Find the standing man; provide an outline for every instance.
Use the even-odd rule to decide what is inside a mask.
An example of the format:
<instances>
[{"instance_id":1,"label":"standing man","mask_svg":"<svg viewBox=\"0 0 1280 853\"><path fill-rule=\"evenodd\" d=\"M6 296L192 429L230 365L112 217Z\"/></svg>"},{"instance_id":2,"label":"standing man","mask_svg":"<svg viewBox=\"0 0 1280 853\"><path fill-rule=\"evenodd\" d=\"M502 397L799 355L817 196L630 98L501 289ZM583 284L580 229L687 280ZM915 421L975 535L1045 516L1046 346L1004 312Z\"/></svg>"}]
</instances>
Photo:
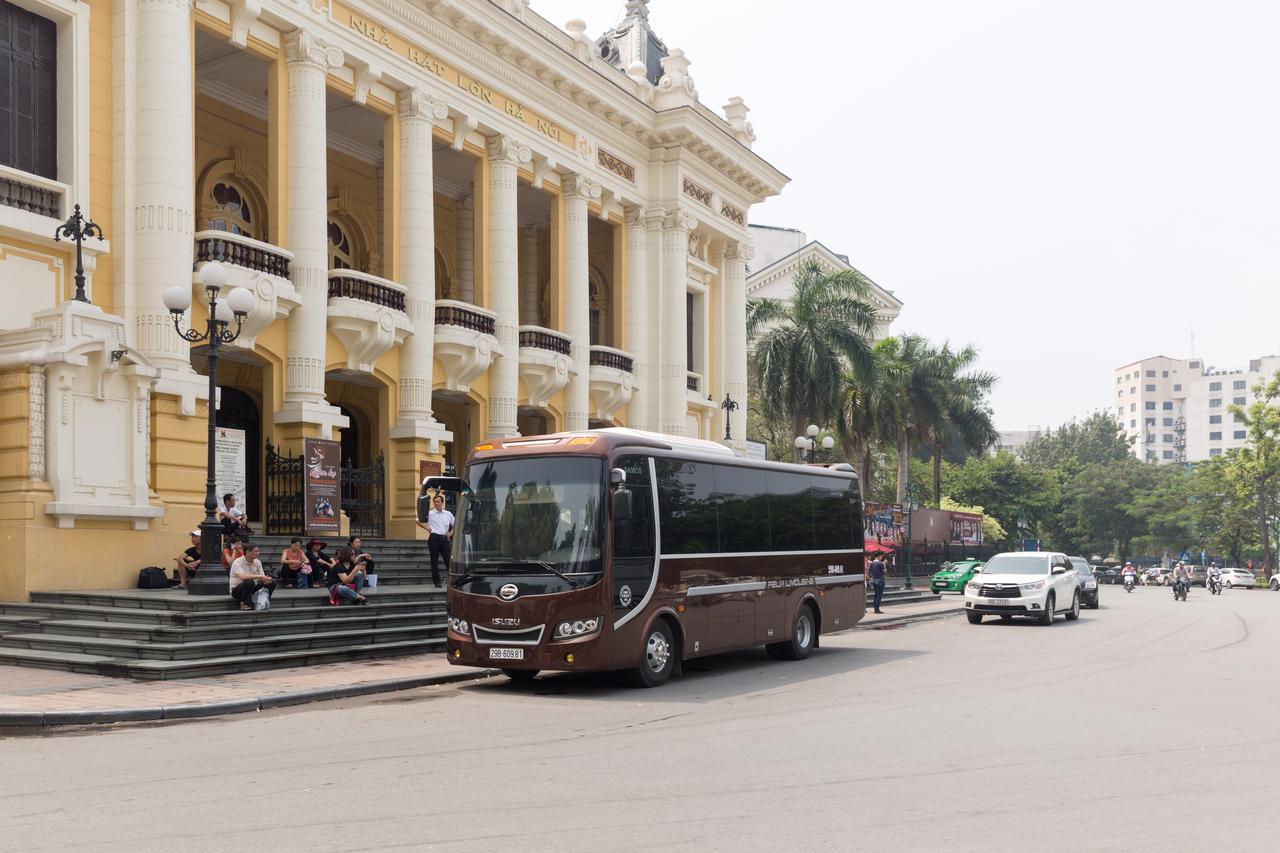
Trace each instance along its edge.
<instances>
[{"instance_id":1,"label":"standing man","mask_svg":"<svg viewBox=\"0 0 1280 853\"><path fill-rule=\"evenodd\" d=\"M868 567L873 586L873 609L876 614L882 613L881 606L885 585L885 564L877 555L871 562Z\"/></svg>"},{"instance_id":2,"label":"standing man","mask_svg":"<svg viewBox=\"0 0 1280 853\"><path fill-rule=\"evenodd\" d=\"M431 571L434 586L441 586L437 567L439 557L443 556L446 574L451 554L451 542L454 532L455 516L445 508L444 495L436 494L433 499L432 508L428 514L428 518L425 528L429 531L428 545L431 561Z\"/></svg>"}]
</instances>

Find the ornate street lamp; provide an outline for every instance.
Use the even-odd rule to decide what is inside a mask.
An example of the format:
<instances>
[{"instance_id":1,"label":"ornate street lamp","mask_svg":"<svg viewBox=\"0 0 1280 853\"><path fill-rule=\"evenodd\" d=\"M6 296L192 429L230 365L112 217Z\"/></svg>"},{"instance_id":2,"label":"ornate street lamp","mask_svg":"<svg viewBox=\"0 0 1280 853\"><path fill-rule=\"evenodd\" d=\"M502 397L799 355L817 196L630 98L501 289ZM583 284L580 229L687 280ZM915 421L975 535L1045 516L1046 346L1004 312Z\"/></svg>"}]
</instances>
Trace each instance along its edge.
<instances>
[{"instance_id":1,"label":"ornate street lamp","mask_svg":"<svg viewBox=\"0 0 1280 853\"><path fill-rule=\"evenodd\" d=\"M55 230L54 239L57 243L64 237L74 241L76 246L75 301L89 302L85 289L85 281L82 254L82 244L84 239L95 236L100 242L105 238L100 226L83 216L80 205L76 204L73 213L69 219Z\"/></svg>"},{"instance_id":2,"label":"ornate street lamp","mask_svg":"<svg viewBox=\"0 0 1280 853\"><path fill-rule=\"evenodd\" d=\"M164 304L172 314L175 328L180 336L191 343L208 342L208 430L206 495L204 505L207 514L201 525L201 569L188 584L188 593L194 595L227 595L226 578L213 568L221 564L222 524L217 520L216 471L216 374L219 348L236 340L240 334L245 316L253 309L255 298L251 292L241 287L232 288L225 301L218 302L218 296L226 280L226 271L219 263L211 262L200 268L200 279L209 296L209 314L204 332L200 332L193 328L183 331L181 327L182 316L192 304L191 286L176 285L167 289L163 296ZM234 332L229 329L233 316L237 325Z\"/></svg>"},{"instance_id":3,"label":"ornate street lamp","mask_svg":"<svg viewBox=\"0 0 1280 853\"><path fill-rule=\"evenodd\" d=\"M794 445L804 463L814 463L816 448L820 445L824 451L830 451L834 446L834 439L829 435L822 438L820 444L817 438L821 429L816 424L810 424L806 429L806 434L795 436Z\"/></svg>"},{"instance_id":4,"label":"ornate street lamp","mask_svg":"<svg viewBox=\"0 0 1280 853\"><path fill-rule=\"evenodd\" d=\"M911 540L913 511L920 507L919 498L919 491L915 483L908 482L905 489L904 500L906 513L907 511L905 553L905 589L913 589L911 570Z\"/></svg>"},{"instance_id":5,"label":"ornate street lamp","mask_svg":"<svg viewBox=\"0 0 1280 853\"><path fill-rule=\"evenodd\" d=\"M734 411L738 410L739 406L737 402L732 400L727 391L725 398L719 406L725 411L725 432L724 441L731 441L730 427L731 429L731 416Z\"/></svg>"}]
</instances>

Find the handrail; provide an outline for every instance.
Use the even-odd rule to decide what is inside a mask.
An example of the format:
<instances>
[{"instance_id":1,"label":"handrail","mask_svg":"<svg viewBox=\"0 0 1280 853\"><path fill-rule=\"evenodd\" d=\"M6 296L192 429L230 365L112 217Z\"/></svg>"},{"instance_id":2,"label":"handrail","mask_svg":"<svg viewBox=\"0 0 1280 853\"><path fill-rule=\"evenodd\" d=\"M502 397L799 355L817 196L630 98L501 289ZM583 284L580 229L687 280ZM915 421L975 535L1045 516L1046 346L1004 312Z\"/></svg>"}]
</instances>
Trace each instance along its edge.
<instances>
[{"instance_id":1,"label":"handrail","mask_svg":"<svg viewBox=\"0 0 1280 853\"><path fill-rule=\"evenodd\" d=\"M686 387L688 391L692 391L697 393L701 393L701 389L702 375L691 372L687 372L686 381Z\"/></svg>"},{"instance_id":2,"label":"handrail","mask_svg":"<svg viewBox=\"0 0 1280 853\"><path fill-rule=\"evenodd\" d=\"M195 263L219 262L282 278L289 278L292 253L282 248L241 235L221 230L207 230L195 233Z\"/></svg>"},{"instance_id":3,"label":"handrail","mask_svg":"<svg viewBox=\"0 0 1280 853\"><path fill-rule=\"evenodd\" d=\"M354 270L341 269L328 271L329 288L327 293L330 298L341 297L354 299L394 309L403 312L405 308L406 289L398 283Z\"/></svg>"},{"instance_id":4,"label":"handrail","mask_svg":"<svg viewBox=\"0 0 1280 853\"><path fill-rule=\"evenodd\" d=\"M624 351L609 347L597 345L590 348L590 365L611 368L634 374L634 360L632 355Z\"/></svg>"},{"instance_id":5,"label":"handrail","mask_svg":"<svg viewBox=\"0 0 1280 853\"><path fill-rule=\"evenodd\" d=\"M495 335L497 314L468 303L455 300L442 300L435 300L435 324L439 326L444 325L457 326L488 335Z\"/></svg>"},{"instance_id":6,"label":"handrail","mask_svg":"<svg viewBox=\"0 0 1280 853\"><path fill-rule=\"evenodd\" d=\"M565 355L570 355L572 351L572 340L568 336L554 330L538 326L528 325L523 325L518 328L519 347L541 349Z\"/></svg>"}]
</instances>

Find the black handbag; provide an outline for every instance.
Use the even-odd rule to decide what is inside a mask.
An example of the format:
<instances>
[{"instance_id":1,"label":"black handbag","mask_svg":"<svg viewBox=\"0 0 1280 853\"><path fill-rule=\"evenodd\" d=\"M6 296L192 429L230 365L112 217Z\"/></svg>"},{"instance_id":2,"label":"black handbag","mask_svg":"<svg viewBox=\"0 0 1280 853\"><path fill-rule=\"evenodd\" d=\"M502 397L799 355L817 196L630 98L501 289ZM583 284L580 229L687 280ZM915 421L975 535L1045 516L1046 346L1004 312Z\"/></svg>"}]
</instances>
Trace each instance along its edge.
<instances>
[{"instance_id":1,"label":"black handbag","mask_svg":"<svg viewBox=\"0 0 1280 853\"><path fill-rule=\"evenodd\" d=\"M137 588L142 589L166 589L170 586L168 577L163 569L159 567L151 566L140 570L138 574Z\"/></svg>"}]
</instances>

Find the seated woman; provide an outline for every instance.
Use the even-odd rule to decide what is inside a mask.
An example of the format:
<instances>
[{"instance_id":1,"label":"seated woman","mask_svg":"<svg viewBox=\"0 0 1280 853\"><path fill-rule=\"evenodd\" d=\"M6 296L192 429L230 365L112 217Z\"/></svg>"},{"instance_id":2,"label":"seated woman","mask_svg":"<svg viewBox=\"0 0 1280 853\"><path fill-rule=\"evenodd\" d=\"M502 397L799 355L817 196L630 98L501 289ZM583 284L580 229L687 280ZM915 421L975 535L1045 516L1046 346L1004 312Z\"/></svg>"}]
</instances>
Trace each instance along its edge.
<instances>
[{"instance_id":1,"label":"seated woman","mask_svg":"<svg viewBox=\"0 0 1280 853\"><path fill-rule=\"evenodd\" d=\"M239 602L241 610L251 610L253 597L259 590L266 589L269 598L274 590L274 581L265 572L259 559L259 547L251 543L244 546L243 553L230 567L229 576L229 587L232 598Z\"/></svg>"},{"instance_id":2,"label":"seated woman","mask_svg":"<svg viewBox=\"0 0 1280 853\"><path fill-rule=\"evenodd\" d=\"M326 544L323 540L314 538L308 542L305 554L309 568L308 585L318 587L328 586L327 576L335 561L325 556L324 551Z\"/></svg>"},{"instance_id":3,"label":"seated woman","mask_svg":"<svg viewBox=\"0 0 1280 853\"><path fill-rule=\"evenodd\" d=\"M336 559L329 569L327 579L330 595L329 602L331 606L337 606L344 600L363 605L367 603L367 598L360 593L365 581L365 574L356 562L353 550L349 547L343 547L337 552Z\"/></svg>"},{"instance_id":4,"label":"seated woman","mask_svg":"<svg viewBox=\"0 0 1280 853\"><path fill-rule=\"evenodd\" d=\"M300 538L293 537L288 548L283 551L280 560L279 579L283 585L302 589L308 587L311 568L307 555L303 549Z\"/></svg>"},{"instance_id":5,"label":"seated woman","mask_svg":"<svg viewBox=\"0 0 1280 853\"><path fill-rule=\"evenodd\" d=\"M233 535L224 548L222 554L222 563L224 570L229 571L231 565L244 554L244 543L242 538L237 535Z\"/></svg>"}]
</instances>

